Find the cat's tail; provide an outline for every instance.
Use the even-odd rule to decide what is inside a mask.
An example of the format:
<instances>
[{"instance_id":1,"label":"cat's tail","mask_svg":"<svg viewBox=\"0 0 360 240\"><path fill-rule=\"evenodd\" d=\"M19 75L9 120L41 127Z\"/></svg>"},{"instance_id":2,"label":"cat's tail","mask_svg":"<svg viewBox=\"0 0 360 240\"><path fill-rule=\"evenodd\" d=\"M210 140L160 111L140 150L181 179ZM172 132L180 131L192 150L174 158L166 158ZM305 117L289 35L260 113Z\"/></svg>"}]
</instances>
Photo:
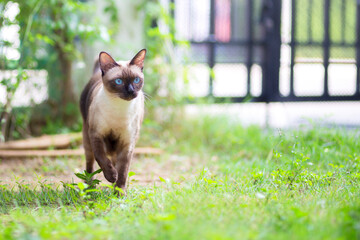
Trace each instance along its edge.
<instances>
[{"instance_id":1,"label":"cat's tail","mask_svg":"<svg viewBox=\"0 0 360 240\"><path fill-rule=\"evenodd\" d=\"M100 67L99 58L96 58L94 63L93 70L93 74L97 73L97 71L100 71Z\"/></svg>"}]
</instances>

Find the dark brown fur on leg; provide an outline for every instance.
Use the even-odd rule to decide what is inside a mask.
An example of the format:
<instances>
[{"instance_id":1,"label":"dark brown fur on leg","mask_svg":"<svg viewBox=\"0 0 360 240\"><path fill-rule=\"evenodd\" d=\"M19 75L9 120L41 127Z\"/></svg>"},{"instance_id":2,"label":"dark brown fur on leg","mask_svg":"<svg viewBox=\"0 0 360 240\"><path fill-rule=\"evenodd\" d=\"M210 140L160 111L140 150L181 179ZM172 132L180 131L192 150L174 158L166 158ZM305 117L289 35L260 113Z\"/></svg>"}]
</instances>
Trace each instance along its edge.
<instances>
[{"instance_id":1,"label":"dark brown fur on leg","mask_svg":"<svg viewBox=\"0 0 360 240\"><path fill-rule=\"evenodd\" d=\"M86 162L86 170L88 173L92 173L93 171L94 159L95 161L94 156L91 146L87 131L87 130L85 127L83 130L83 143L85 152Z\"/></svg>"},{"instance_id":2,"label":"dark brown fur on leg","mask_svg":"<svg viewBox=\"0 0 360 240\"><path fill-rule=\"evenodd\" d=\"M105 147L104 142L102 138L97 136L90 136L91 142L91 144L95 158L95 159L98 163L100 167L103 171L105 177L108 181L112 183L116 182L117 178L117 172L112 163L107 157L105 151Z\"/></svg>"},{"instance_id":3,"label":"dark brown fur on leg","mask_svg":"<svg viewBox=\"0 0 360 240\"><path fill-rule=\"evenodd\" d=\"M116 187L121 188L123 191L125 195L126 192L126 184L128 176L129 169L131 161L133 155L132 152L127 151L123 150L120 154L119 153L117 157L115 166L118 173L118 178L116 182Z\"/></svg>"}]
</instances>

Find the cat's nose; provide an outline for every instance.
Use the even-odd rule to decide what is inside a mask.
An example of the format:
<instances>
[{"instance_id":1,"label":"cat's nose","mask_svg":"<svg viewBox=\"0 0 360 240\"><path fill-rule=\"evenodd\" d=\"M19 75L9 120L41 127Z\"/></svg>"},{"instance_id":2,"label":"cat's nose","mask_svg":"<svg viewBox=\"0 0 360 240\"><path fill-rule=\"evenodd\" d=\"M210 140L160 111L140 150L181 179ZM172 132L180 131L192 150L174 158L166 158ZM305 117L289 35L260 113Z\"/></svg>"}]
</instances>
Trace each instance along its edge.
<instances>
[{"instance_id":1,"label":"cat's nose","mask_svg":"<svg viewBox=\"0 0 360 240\"><path fill-rule=\"evenodd\" d=\"M133 94L134 93L134 89L132 85L130 84L129 83L128 88L127 90L129 94Z\"/></svg>"}]
</instances>

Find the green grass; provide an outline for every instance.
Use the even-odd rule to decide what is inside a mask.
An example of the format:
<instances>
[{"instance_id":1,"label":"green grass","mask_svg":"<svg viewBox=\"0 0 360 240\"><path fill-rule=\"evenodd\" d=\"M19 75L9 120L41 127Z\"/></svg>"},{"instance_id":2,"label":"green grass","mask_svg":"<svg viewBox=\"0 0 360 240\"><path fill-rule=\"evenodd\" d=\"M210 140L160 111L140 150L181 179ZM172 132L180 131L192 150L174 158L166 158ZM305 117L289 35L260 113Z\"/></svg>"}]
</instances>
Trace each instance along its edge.
<instances>
[{"instance_id":1,"label":"green grass","mask_svg":"<svg viewBox=\"0 0 360 240\"><path fill-rule=\"evenodd\" d=\"M359 129L350 130L317 126L301 128L297 130L279 131L262 130L257 127L244 127L226 118L201 117L196 119L175 120L170 124L159 124L147 120L143 129L140 145L152 144L165 149L167 153L159 157L158 161L166 161L167 156L174 154L189 156L198 160L193 163L195 168L202 169L192 176L178 181L178 169L172 169L172 177L155 184L146 186L130 186L127 197L122 199L114 196L110 187L103 186L89 192L83 183L72 186L67 184L56 186L47 184L41 179L37 185L32 187L20 182L13 188L3 185L0 191L0 239L360 239L360 159L358 152L360 148Z\"/></svg>"}]
</instances>

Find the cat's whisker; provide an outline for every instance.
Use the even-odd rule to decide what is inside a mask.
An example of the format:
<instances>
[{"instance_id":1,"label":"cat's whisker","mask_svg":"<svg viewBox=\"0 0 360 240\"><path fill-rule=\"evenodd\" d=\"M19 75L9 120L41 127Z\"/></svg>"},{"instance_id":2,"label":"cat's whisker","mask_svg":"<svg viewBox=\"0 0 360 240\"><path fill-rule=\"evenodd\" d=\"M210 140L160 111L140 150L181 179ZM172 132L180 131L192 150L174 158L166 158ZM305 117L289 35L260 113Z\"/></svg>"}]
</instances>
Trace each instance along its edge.
<instances>
[{"instance_id":1,"label":"cat's whisker","mask_svg":"<svg viewBox=\"0 0 360 240\"><path fill-rule=\"evenodd\" d=\"M143 91L145 103L146 105L149 101L151 104L152 100L151 98L153 98L148 94L144 92Z\"/></svg>"},{"instance_id":2,"label":"cat's whisker","mask_svg":"<svg viewBox=\"0 0 360 240\"><path fill-rule=\"evenodd\" d=\"M151 100L152 97L148 94L144 92L144 95L147 100Z\"/></svg>"}]
</instances>

